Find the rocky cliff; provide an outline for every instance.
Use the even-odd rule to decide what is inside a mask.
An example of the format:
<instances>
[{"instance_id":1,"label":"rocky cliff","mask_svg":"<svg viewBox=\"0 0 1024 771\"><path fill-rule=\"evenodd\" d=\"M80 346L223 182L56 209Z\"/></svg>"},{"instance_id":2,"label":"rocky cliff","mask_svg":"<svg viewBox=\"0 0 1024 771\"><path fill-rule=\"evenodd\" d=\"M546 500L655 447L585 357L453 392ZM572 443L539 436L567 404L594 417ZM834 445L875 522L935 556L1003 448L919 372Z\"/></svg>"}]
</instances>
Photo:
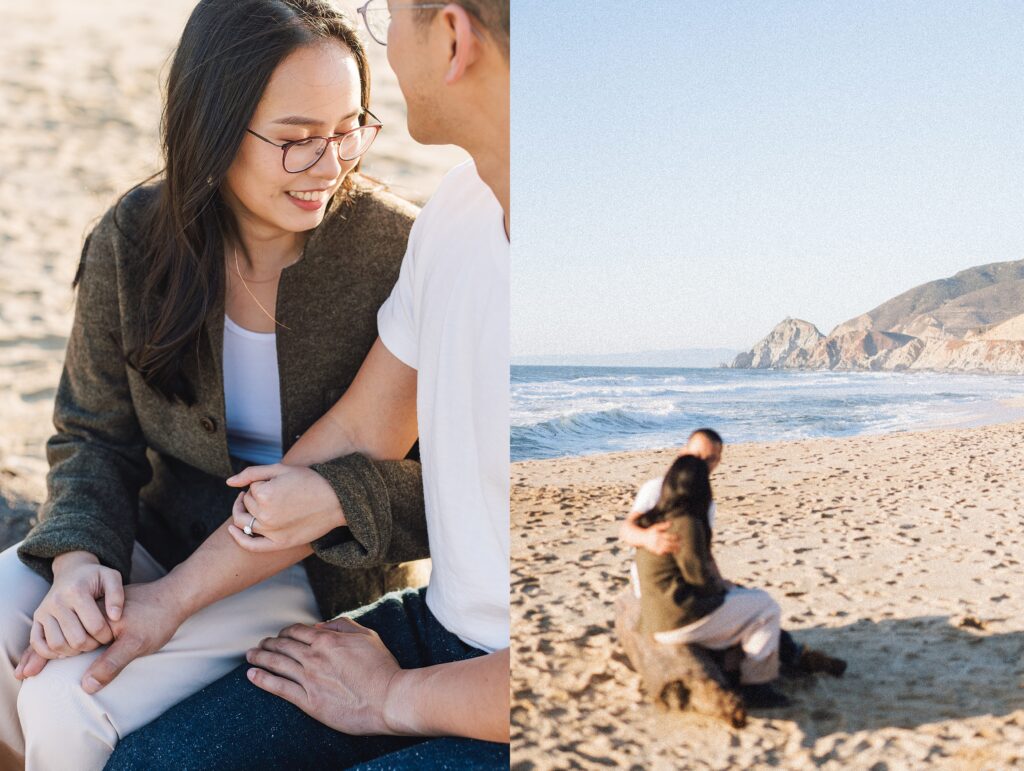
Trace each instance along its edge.
<instances>
[{"instance_id":1,"label":"rocky cliff","mask_svg":"<svg viewBox=\"0 0 1024 771\"><path fill-rule=\"evenodd\" d=\"M908 369L1024 373L1024 260L980 266L909 290L878 307L837 326L827 337L809 322L787 318L750 350L736 357L733 368L787 368L853 370L904 370Z\"/></svg>"},{"instance_id":2,"label":"rocky cliff","mask_svg":"<svg viewBox=\"0 0 1024 771\"><path fill-rule=\"evenodd\" d=\"M826 337L811 323L797 319L787 318L775 327L770 334L754 346L751 351L739 354L732 365L739 368L798 368L807 366L808 352Z\"/></svg>"}]
</instances>

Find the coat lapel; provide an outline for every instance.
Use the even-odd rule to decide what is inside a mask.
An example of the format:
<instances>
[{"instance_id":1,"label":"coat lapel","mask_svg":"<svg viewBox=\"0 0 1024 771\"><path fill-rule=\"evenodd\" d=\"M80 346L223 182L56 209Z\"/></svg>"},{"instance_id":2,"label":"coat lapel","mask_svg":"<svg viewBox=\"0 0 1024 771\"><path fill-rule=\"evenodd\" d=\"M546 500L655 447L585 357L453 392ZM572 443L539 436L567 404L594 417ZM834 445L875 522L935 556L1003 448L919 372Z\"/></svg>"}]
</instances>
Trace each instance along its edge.
<instances>
[{"instance_id":1,"label":"coat lapel","mask_svg":"<svg viewBox=\"0 0 1024 771\"><path fill-rule=\"evenodd\" d=\"M207 346L199 346L197 407L206 413L202 416L213 420L216 429L210 439L217 438L203 448L211 455L206 459L209 465L218 469L219 474L226 477L236 473L229 454L227 438L227 427L223 380L224 299L220 297L214 301L204 323Z\"/></svg>"}]
</instances>

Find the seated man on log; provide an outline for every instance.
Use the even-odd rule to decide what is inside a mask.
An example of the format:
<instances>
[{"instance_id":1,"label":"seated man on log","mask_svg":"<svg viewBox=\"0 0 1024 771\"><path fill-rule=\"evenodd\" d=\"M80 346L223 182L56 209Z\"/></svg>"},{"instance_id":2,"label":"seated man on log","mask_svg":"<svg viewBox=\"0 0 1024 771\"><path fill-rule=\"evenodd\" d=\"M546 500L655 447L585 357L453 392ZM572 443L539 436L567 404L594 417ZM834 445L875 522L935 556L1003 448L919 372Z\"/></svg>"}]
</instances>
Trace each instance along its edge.
<instances>
[{"instance_id":1,"label":"seated man on log","mask_svg":"<svg viewBox=\"0 0 1024 771\"><path fill-rule=\"evenodd\" d=\"M622 540L639 549L632 571L632 587L637 597L641 597L639 564L648 570L647 581L655 586L644 604L649 620L654 613L662 616L660 622L648 621L655 626L687 622L695 626L684 637L694 634L703 640L687 640L718 651L736 645L742 651L744 637L754 637L746 646L761 644L757 655L767 656L767 662L757 674L749 671L754 667L749 652L740 668L741 691L751 706L784 706L789 700L765 683L777 674L779 660L793 670L807 672L826 671L839 677L845 668L845 663L797 644L789 633L774 629L769 617L778 617L778 605L763 591L745 589L723 579L709 547L716 509L707 484L707 504L686 525L676 522L680 507L692 503L692 491L671 490L672 474L650 480L642 487L620 533ZM678 472L677 466L697 468L691 460L704 460L707 475L721 462L723 441L714 430L703 428L693 432L678 456L692 459L672 466ZM699 571L689 578L698 585L687 585L682 576L688 570ZM692 528L699 522L703 523L703 540ZM671 498L683 491L691 501ZM623 632L630 634L630 626L619 621ZM705 669L714 668L713 660L708 656ZM754 627L765 629L762 635L753 634Z\"/></svg>"}]
</instances>

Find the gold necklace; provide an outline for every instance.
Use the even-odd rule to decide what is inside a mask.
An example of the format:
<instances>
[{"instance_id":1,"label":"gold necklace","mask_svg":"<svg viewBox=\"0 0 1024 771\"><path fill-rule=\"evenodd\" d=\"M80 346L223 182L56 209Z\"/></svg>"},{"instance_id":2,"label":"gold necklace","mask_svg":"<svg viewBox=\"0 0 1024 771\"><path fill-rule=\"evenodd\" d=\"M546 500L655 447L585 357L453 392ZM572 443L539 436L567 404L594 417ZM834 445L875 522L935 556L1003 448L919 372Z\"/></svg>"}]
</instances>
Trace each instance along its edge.
<instances>
[{"instance_id":1,"label":"gold necklace","mask_svg":"<svg viewBox=\"0 0 1024 771\"><path fill-rule=\"evenodd\" d=\"M237 247L233 248L236 271L243 286L260 309L274 324L290 331L290 328L278 321L266 309L248 286L241 272L238 258Z\"/></svg>"}]
</instances>

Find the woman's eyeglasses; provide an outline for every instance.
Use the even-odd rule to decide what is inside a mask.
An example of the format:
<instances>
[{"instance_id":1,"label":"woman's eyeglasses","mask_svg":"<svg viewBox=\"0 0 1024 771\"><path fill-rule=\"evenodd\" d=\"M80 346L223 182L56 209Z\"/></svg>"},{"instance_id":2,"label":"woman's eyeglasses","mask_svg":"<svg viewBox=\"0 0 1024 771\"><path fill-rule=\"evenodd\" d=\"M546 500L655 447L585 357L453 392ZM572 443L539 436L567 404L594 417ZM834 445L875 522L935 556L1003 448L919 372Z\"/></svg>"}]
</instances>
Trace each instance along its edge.
<instances>
[{"instance_id":1,"label":"woman's eyeglasses","mask_svg":"<svg viewBox=\"0 0 1024 771\"><path fill-rule=\"evenodd\" d=\"M339 161L354 161L366 152L383 126L377 117L367 109L364 113L374 119L377 123L363 126L328 137L316 136L279 144L250 129L245 129L257 138L282 150L282 166L287 173L298 173L310 169L322 158L330 144L336 143Z\"/></svg>"},{"instance_id":2,"label":"woman's eyeglasses","mask_svg":"<svg viewBox=\"0 0 1024 771\"><path fill-rule=\"evenodd\" d=\"M362 17L371 37L379 44L386 46L388 29L391 21L391 11L406 9L438 9L446 7L446 3L426 3L420 4L414 3L394 6L389 8L386 0L369 0L356 10Z\"/></svg>"}]
</instances>

